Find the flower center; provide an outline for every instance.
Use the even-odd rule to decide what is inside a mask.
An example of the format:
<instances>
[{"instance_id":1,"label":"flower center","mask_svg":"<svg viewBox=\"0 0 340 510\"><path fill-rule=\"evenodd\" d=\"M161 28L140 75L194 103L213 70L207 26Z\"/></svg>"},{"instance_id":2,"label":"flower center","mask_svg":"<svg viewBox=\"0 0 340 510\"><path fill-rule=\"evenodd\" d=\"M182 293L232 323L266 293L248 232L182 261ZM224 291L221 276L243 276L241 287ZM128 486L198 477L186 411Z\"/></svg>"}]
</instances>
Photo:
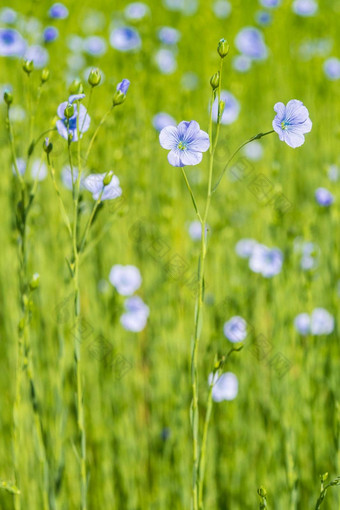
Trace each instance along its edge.
<instances>
[{"instance_id":1,"label":"flower center","mask_svg":"<svg viewBox=\"0 0 340 510\"><path fill-rule=\"evenodd\" d=\"M281 126L282 130L287 130L289 125L290 125L288 121L284 120L281 122Z\"/></svg>"},{"instance_id":2,"label":"flower center","mask_svg":"<svg viewBox=\"0 0 340 510\"><path fill-rule=\"evenodd\" d=\"M177 146L178 149L182 151L186 150L187 148L187 143L182 141L180 141Z\"/></svg>"}]
</instances>

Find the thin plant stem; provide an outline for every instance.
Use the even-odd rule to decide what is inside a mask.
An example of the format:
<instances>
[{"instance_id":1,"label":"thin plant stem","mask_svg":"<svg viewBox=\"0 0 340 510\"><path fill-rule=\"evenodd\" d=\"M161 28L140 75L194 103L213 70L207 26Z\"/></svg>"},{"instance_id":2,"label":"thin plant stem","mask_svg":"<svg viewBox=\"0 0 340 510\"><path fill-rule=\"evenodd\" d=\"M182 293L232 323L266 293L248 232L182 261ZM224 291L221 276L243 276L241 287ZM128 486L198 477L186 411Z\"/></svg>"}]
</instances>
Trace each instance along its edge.
<instances>
[{"instance_id":1,"label":"thin plant stem","mask_svg":"<svg viewBox=\"0 0 340 510\"><path fill-rule=\"evenodd\" d=\"M105 113L93 134L88 146L85 156L85 162L87 162L87 160L91 151L92 147L93 144L96 138L101 127L105 122L108 116L111 112L113 110L114 106L111 106L109 110Z\"/></svg>"},{"instance_id":2,"label":"thin plant stem","mask_svg":"<svg viewBox=\"0 0 340 510\"><path fill-rule=\"evenodd\" d=\"M187 177L184 167L181 167L182 172L186 185L191 196L192 201L197 215L200 222L202 223L202 219L198 209L197 203L193 192Z\"/></svg>"},{"instance_id":3,"label":"thin plant stem","mask_svg":"<svg viewBox=\"0 0 340 510\"><path fill-rule=\"evenodd\" d=\"M253 141L261 138L270 134L274 132L274 130L270 130L270 131L264 133L260 133L252 137L240 145L231 156L227 162L220 175L218 178L216 183L212 191L212 193L214 193L218 187L224 175L230 164L233 159L242 148Z\"/></svg>"},{"instance_id":4,"label":"thin plant stem","mask_svg":"<svg viewBox=\"0 0 340 510\"><path fill-rule=\"evenodd\" d=\"M53 185L57 195L61 212L62 216L63 219L68 232L71 238L73 238L73 233L68 215L67 214L64 203L62 199L58 185L55 178L55 173L54 166L49 154L47 154L47 162L48 168L52 178Z\"/></svg>"}]
</instances>

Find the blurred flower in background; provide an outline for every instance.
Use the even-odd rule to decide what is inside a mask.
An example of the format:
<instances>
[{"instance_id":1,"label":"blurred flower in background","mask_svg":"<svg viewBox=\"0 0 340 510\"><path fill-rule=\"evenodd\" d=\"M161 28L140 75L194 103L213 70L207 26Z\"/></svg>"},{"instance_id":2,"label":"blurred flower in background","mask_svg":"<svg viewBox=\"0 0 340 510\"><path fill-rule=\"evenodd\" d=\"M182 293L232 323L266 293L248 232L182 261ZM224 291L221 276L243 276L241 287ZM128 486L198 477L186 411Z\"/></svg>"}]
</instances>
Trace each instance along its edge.
<instances>
[{"instance_id":1,"label":"blurred flower in background","mask_svg":"<svg viewBox=\"0 0 340 510\"><path fill-rule=\"evenodd\" d=\"M19 32L13 29L9 28L0 28L0 56L11 57L21 57L25 54L26 48L26 43L24 39Z\"/></svg>"},{"instance_id":2,"label":"blurred flower in background","mask_svg":"<svg viewBox=\"0 0 340 510\"><path fill-rule=\"evenodd\" d=\"M125 52L132 51L140 49L141 45L141 40L140 36L138 32L135 28L129 27L119 27L112 30L110 36L110 43L112 47L120 51Z\"/></svg>"},{"instance_id":3,"label":"blurred flower in background","mask_svg":"<svg viewBox=\"0 0 340 510\"><path fill-rule=\"evenodd\" d=\"M265 45L263 34L257 28L251 27L245 27L238 33L235 40L235 44L238 50L244 55L254 60L262 60L266 58L268 54L266 43Z\"/></svg>"},{"instance_id":4,"label":"blurred flower in background","mask_svg":"<svg viewBox=\"0 0 340 510\"><path fill-rule=\"evenodd\" d=\"M49 17L55 19L66 19L68 16L69 12L67 8L64 4L60 3L54 3L49 10Z\"/></svg>"},{"instance_id":5,"label":"blurred flower in background","mask_svg":"<svg viewBox=\"0 0 340 510\"><path fill-rule=\"evenodd\" d=\"M124 305L126 312L121 316L120 321L123 327L127 330L133 332L140 332L145 328L149 314L149 307L145 304L141 298L137 296L134 296L129 298L125 301Z\"/></svg>"},{"instance_id":6,"label":"blurred flower in background","mask_svg":"<svg viewBox=\"0 0 340 510\"><path fill-rule=\"evenodd\" d=\"M130 296L137 290L138 290L142 282L142 278L140 272L138 268L132 265L127 265L125 266L118 264L112 267L109 275L109 279L110 283L114 286L119 294L125 296Z\"/></svg>"},{"instance_id":7,"label":"blurred flower in background","mask_svg":"<svg viewBox=\"0 0 340 510\"><path fill-rule=\"evenodd\" d=\"M213 7L213 11L218 18L222 19L226 19L231 14L232 8L231 3L227 0L218 0L214 2Z\"/></svg>"},{"instance_id":8,"label":"blurred flower in background","mask_svg":"<svg viewBox=\"0 0 340 510\"><path fill-rule=\"evenodd\" d=\"M334 200L334 198L331 192L325 188L321 187L320 187L316 189L315 194L315 198L317 202L320 206L327 207L333 204Z\"/></svg>"},{"instance_id":9,"label":"blurred flower in background","mask_svg":"<svg viewBox=\"0 0 340 510\"><path fill-rule=\"evenodd\" d=\"M315 308L311 315L304 313L297 315L294 321L294 325L296 329L301 335L305 335L310 334L318 336L323 335L328 335L332 333L334 329L335 323L334 318L326 309L322 308Z\"/></svg>"},{"instance_id":10,"label":"blurred flower in background","mask_svg":"<svg viewBox=\"0 0 340 510\"><path fill-rule=\"evenodd\" d=\"M210 373L208 380L210 386L213 382L212 397L215 402L230 401L236 398L238 391L238 380L235 374L231 372L227 372L218 377L218 374L212 375L214 374Z\"/></svg>"},{"instance_id":11,"label":"blurred flower in background","mask_svg":"<svg viewBox=\"0 0 340 510\"><path fill-rule=\"evenodd\" d=\"M126 6L124 13L125 13L125 17L130 20L138 20L143 19L148 13L149 15L149 7L145 4L141 2L134 2Z\"/></svg>"},{"instance_id":12,"label":"blurred flower in background","mask_svg":"<svg viewBox=\"0 0 340 510\"><path fill-rule=\"evenodd\" d=\"M267 278L273 277L281 272L283 261L283 255L281 250L277 248L273 248L271 249L261 244L256 244L250 256L249 261L249 267L253 272L258 273Z\"/></svg>"},{"instance_id":13,"label":"blurred flower in background","mask_svg":"<svg viewBox=\"0 0 340 510\"><path fill-rule=\"evenodd\" d=\"M234 316L226 322L223 327L224 334L227 339L232 342L235 343L244 341L247 335L247 325L246 320L239 316Z\"/></svg>"},{"instance_id":14,"label":"blurred flower in background","mask_svg":"<svg viewBox=\"0 0 340 510\"><path fill-rule=\"evenodd\" d=\"M340 78L340 59L339 59L335 57L331 57L324 62L324 64L323 68L326 75L330 80L339 80Z\"/></svg>"},{"instance_id":15,"label":"blurred flower in background","mask_svg":"<svg viewBox=\"0 0 340 510\"><path fill-rule=\"evenodd\" d=\"M104 185L104 180L108 173L89 174L84 181L84 186L87 190L91 192L94 200L98 200L101 194L101 201L107 200L111 200L117 198L122 195L122 190L120 186L119 178L112 174L111 180L109 184Z\"/></svg>"},{"instance_id":16,"label":"blurred flower in background","mask_svg":"<svg viewBox=\"0 0 340 510\"><path fill-rule=\"evenodd\" d=\"M314 0L295 0L292 5L293 9L294 12L298 15L305 17L313 16L318 10L318 5L316 1Z\"/></svg>"},{"instance_id":17,"label":"blurred flower in background","mask_svg":"<svg viewBox=\"0 0 340 510\"><path fill-rule=\"evenodd\" d=\"M176 126L177 124L176 120L170 115L164 112L160 112L153 116L152 123L155 129L160 132L163 128L172 125L172 126Z\"/></svg>"},{"instance_id":18,"label":"blurred flower in background","mask_svg":"<svg viewBox=\"0 0 340 510\"><path fill-rule=\"evenodd\" d=\"M227 125L231 124L237 120L240 112L240 105L239 101L235 98L233 94L225 90L221 90L221 100L225 102L225 107L222 116L221 120L221 124ZM218 109L218 99L217 97L213 104L212 109L213 120L217 123Z\"/></svg>"}]
</instances>

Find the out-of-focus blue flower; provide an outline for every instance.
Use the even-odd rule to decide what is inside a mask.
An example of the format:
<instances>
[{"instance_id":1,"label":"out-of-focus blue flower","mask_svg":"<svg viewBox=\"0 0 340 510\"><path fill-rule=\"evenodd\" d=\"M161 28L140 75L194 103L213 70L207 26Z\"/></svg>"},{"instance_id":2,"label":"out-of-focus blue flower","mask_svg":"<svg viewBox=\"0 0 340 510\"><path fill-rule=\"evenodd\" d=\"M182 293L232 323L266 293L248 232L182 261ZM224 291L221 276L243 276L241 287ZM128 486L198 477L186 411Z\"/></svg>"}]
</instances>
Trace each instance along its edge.
<instances>
[{"instance_id":1,"label":"out-of-focus blue flower","mask_svg":"<svg viewBox=\"0 0 340 510\"><path fill-rule=\"evenodd\" d=\"M325 188L321 187L320 187L316 189L315 194L315 198L317 202L320 206L326 207L330 206L334 202L334 198L331 192Z\"/></svg>"},{"instance_id":2,"label":"out-of-focus blue flower","mask_svg":"<svg viewBox=\"0 0 340 510\"><path fill-rule=\"evenodd\" d=\"M176 126L177 124L176 120L170 115L164 112L160 112L153 116L152 123L155 129L160 132L162 129L168 126L173 125L171 126Z\"/></svg>"},{"instance_id":3,"label":"out-of-focus blue flower","mask_svg":"<svg viewBox=\"0 0 340 510\"><path fill-rule=\"evenodd\" d=\"M180 11L185 14L190 15L194 14L197 10L198 6L198 0L163 0L163 5L164 3L165 7L172 11Z\"/></svg>"},{"instance_id":4,"label":"out-of-focus blue flower","mask_svg":"<svg viewBox=\"0 0 340 510\"><path fill-rule=\"evenodd\" d=\"M271 24L272 20L272 16L270 12L264 11L258 11L256 14L256 18L255 18L258 24L262 26L268 26Z\"/></svg>"},{"instance_id":5,"label":"out-of-focus blue flower","mask_svg":"<svg viewBox=\"0 0 340 510\"><path fill-rule=\"evenodd\" d=\"M86 53L93 56L100 56L104 55L107 49L107 45L105 39L99 36L90 36L85 39L83 43L83 48Z\"/></svg>"},{"instance_id":6,"label":"out-of-focus blue flower","mask_svg":"<svg viewBox=\"0 0 340 510\"><path fill-rule=\"evenodd\" d=\"M233 68L239 72L244 73L250 70L252 63L252 59L244 55L238 55L233 58L232 62Z\"/></svg>"},{"instance_id":7,"label":"out-of-focus blue flower","mask_svg":"<svg viewBox=\"0 0 340 510\"><path fill-rule=\"evenodd\" d=\"M64 4L60 3L56 3L51 6L51 7L49 11L49 17L55 19L66 19L68 16L69 12L67 8Z\"/></svg>"},{"instance_id":8,"label":"out-of-focus blue flower","mask_svg":"<svg viewBox=\"0 0 340 510\"><path fill-rule=\"evenodd\" d=\"M65 116L65 109L69 103L71 104L78 99L81 99L86 96L82 95L74 95L69 97L69 100L64 102L60 104L57 110L58 115L60 119L57 121L56 125L58 132L63 138L67 140L69 133L72 134L72 142L78 141L77 123L78 115L78 105L74 103L74 112L73 116L69 120ZM90 118L84 105L79 104L79 115L78 126L80 138L82 138L84 132L88 131L90 124Z\"/></svg>"},{"instance_id":9,"label":"out-of-focus blue flower","mask_svg":"<svg viewBox=\"0 0 340 510\"><path fill-rule=\"evenodd\" d=\"M176 70L177 66L177 62L174 53L170 49L162 48L156 52L155 57L155 61L159 70L164 74L171 74Z\"/></svg>"},{"instance_id":10,"label":"out-of-focus blue flower","mask_svg":"<svg viewBox=\"0 0 340 510\"><path fill-rule=\"evenodd\" d=\"M84 39L81 37L77 35L71 35L67 37L67 45L70 50L74 53L81 53L83 49L84 43Z\"/></svg>"},{"instance_id":11,"label":"out-of-focus blue flower","mask_svg":"<svg viewBox=\"0 0 340 510\"><path fill-rule=\"evenodd\" d=\"M126 94L128 90L130 85L130 81L128 79L124 79L117 85L116 90L121 92L126 95Z\"/></svg>"},{"instance_id":12,"label":"out-of-focus blue flower","mask_svg":"<svg viewBox=\"0 0 340 510\"><path fill-rule=\"evenodd\" d=\"M279 274L282 268L283 260L283 255L281 250L277 248L271 249L261 244L257 244L254 248L250 257L249 262L249 266L252 271L256 273L260 273L263 277L269 278Z\"/></svg>"},{"instance_id":13,"label":"out-of-focus blue flower","mask_svg":"<svg viewBox=\"0 0 340 510\"><path fill-rule=\"evenodd\" d=\"M315 243L303 240L303 239L299 237L294 240L294 252L301 256L300 265L303 270L309 270L314 269L318 266L319 252L320 252L319 248Z\"/></svg>"},{"instance_id":14,"label":"out-of-focus blue flower","mask_svg":"<svg viewBox=\"0 0 340 510\"><path fill-rule=\"evenodd\" d=\"M331 80L339 80L340 78L340 59L339 59L335 57L331 57L324 62L324 66L323 66L326 76Z\"/></svg>"},{"instance_id":15,"label":"out-of-focus blue flower","mask_svg":"<svg viewBox=\"0 0 340 510\"><path fill-rule=\"evenodd\" d=\"M0 10L0 22L8 24L14 24L17 18L17 12L12 9L8 7L5 7Z\"/></svg>"},{"instance_id":16,"label":"out-of-focus blue flower","mask_svg":"<svg viewBox=\"0 0 340 510\"><path fill-rule=\"evenodd\" d=\"M52 26L48 26L50 27L46 27L43 33L44 42L47 43L53 42L54 41L58 38L59 34L59 33L58 29Z\"/></svg>"},{"instance_id":17,"label":"out-of-focus blue flower","mask_svg":"<svg viewBox=\"0 0 340 510\"><path fill-rule=\"evenodd\" d=\"M228 0L218 0L214 2L213 7L213 11L217 18L223 19L227 18L230 14L232 10L232 6Z\"/></svg>"},{"instance_id":18,"label":"out-of-focus blue flower","mask_svg":"<svg viewBox=\"0 0 340 510\"><path fill-rule=\"evenodd\" d=\"M316 1L314 0L295 0L293 3L292 8L293 6L293 11L298 15L305 17L313 16L318 10L318 5Z\"/></svg>"},{"instance_id":19,"label":"out-of-focus blue flower","mask_svg":"<svg viewBox=\"0 0 340 510\"><path fill-rule=\"evenodd\" d=\"M263 154L263 148L262 144L258 141L256 140L244 146L243 152L247 158L253 161L258 161L262 158Z\"/></svg>"},{"instance_id":20,"label":"out-of-focus blue flower","mask_svg":"<svg viewBox=\"0 0 340 510\"><path fill-rule=\"evenodd\" d=\"M296 148L304 144L305 139L304 134L310 132L312 128L312 122L310 119L308 110L301 101L293 99L288 102L286 106L281 102L275 104L274 110L277 114L274 119L272 124L274 129L278 134L281 141L283 141L292 148Z\"/></svg>"},{"instance_id":21,"label":"out-of-focus blue flower","mask_svg":"<svg viewBox=\"0 0 340 510\"><path fill-rule=\"evenodd\" d=\"M62 182L64 185L68 190L72 190L73 187L72 182L72 174L71 169L69 165L67 165L62 168L61 174L61 178ZM73 167L73 184L75 184L77 180L78 176L78 169L77 167ZM83 173L82 174L80 178L80 189L84 189L84 183L85 177Z\"/></svg>"},{"instance_id":22,"label":"out-of-focus blue flower","mask_svg":"<svg viewBox=\"0 0 340 510\"><path fill-rule=\"evenodd\" d=\"M15 106L11 106L9 114L11 123L12 122L22 122L26 117L26 112L24 108L19 105L13 105Z\"/></svg>"},{"instance_id":23,"label":"out-of-focus blue flower","mask_svg":"<svg viewBox=\"0 0 340 510\"><path fill-rule=\"evenodd\" d=\"M236 343L244 341L247 335L247 323L242 317L238 316L234 316L229 320L225 323L223 329L225 337L231 342Z\"/></svg>"},{"instance_id":24,"label":"out-of-focus blue flower","mask_svg":"<svg viewBox=\"0 0 340 510\"><path fill-rule=\"evenodd\" d=\"M145 328L149 314L149 307L145 304L141 298L137 296L134 296L127 299L124 304L126 312L121 316L120 321L122 325L126 330L134 332L140 332Z\"/></svg>"},{"instance_id":25,"label":"out-of-focus blue flower","mask_svg":"<svg viewBox=\"0 0 340 510\"><path fill-rule=\"evenodd\" d=\"M275 8L277 7L281 4L281 0L260 0L260 4L264 7L269 8Z\"/></svg>"},{"instance_id":26,"label":"out-of-focus blue flower","mask_svg":"<svg viewBox=\"0 0 340 510\"><path fill-rule=\"evenodd\" d=\"M26 169L26 161L22 158L17 158L16 161L16 165L18 169L20 175L23 176L24 176ZM12 165L12 171L14 175L17 175L15 166L13 163Z\"/></svg>"},{"instance_id":27,"label":"out-of-focus blue flower","mask_svg":"<svg viewBox=\"0 0 340 510\"><path fill-rule=\"evenodd\" d=\"M264 41L263 34L257 28L251 27L245 27L238 33L235 40L235 44L238 50L243 54L252 59L257 60L262 60L266 58L268 54L268 50Z\"/></svg>"},{"instance_id":28,"label":"out-of-focus blue flower","mask_svg":"<svg viewBox=\"0 0 340 510\"><path fill-rule=\"evenodd\" d=\"M310 317L308 313L301 313L296 316L294 320L294 324L296 331L302 335L305 335L309 334L310 330Z\"/></svg>"},{"instance_id":29,"label":"out-of-focus blue flower","mask_svg":"<svg viewBox=\"0 0 340 510\"><path fill-rule=\"evenodd\" d=\"M192 91L196 89L197 89L199 83L199 79L196 73L190 71L185 73L184 73L181 78L181 85L184 90L188 91Z\"/></svg>"},{"instance_id":30,"label":"out-of-focus blue flower","mask_svg":"<svg viewBox=\"0 0 340 510\"><path fill-rule=\"evenodd\" d=\"M160 144L164 149L170 150L168 156L168 160L171 165L177 167L181 167L189 165L198 165L202 160L202 152L206 152L209 148L210 144L209 135L200 128L199 124L195 121L183 121L176 126L168 126L162 129L159 136Z\"/></svg>"},{"instance_id":31,"label":"out-of-focus blue flower","mask_svg":"<svg viewBox=\"0 0 340 510\"><path fill-rule=\"evenodd\" d=\"M34 45L29 47L25 53L24 58L27 60L32 60L35 68L40 69L46 66L49 60L49 55L47 50L43 47L39 45Z\"/></svg>"},{"instance_id":32,"label":"out-of-focus blue flower","mask_svg":"<svg viewBox=\"0 0 340 510\"><path fill-rule=\"evenodd\" d=\"M220 95L221 101L225 101L225 107L222 116L221 120L221 124L225 125L229 125L236 121L239 115L240 111L240 104L238 100L234 96L234 95L227 91L222 90ZM218 109L218 99L217 97L213 104L212 108L212 112L213 120L217 123Z\"/></svg>"},{"instance_id":33,"label":"out-of-focus blue flower","mask_svg":"<svg viewBox=\"0 0 340 510\"><path fill-rule=\"evenodd\" d=\"M158 37L161 42L168 45L173 45L178 43L181 37L181 36L180 32L176 29L171 27L162 27L158 32Z\"/></svg>"},{"instance_id":34,"label":"out-of-focus blue flower","mask_svg":"<svg viewBox=\"0 0 340 510\"><path fill-rule=\"evenodd\" d=\"M122 191L118 177L114 175L113 176L110 183L106 185L104 185L103 181L107 173L88 174L84 182L84 186L87 190L91 192L94 200L98 200L101 194L101 201L107 200L111 200L119 197L122 193Z\"/></svg>"},{"instance_id":35,"label":"out-of-focus blue flower","mask_svg":"<svg viewBox=\"0 0 340 510\"><path fill-rule=\"evenodd\" d=\"M11 57L21 57L25 54L26 48L26 43L25 41L19 32L13 29L9 28L0 28L0 56Z\"/></svg>"},{"instance_id":36,"label":"out-of-focus blue flower","mask_svg":"<svg viewBox=\"0 0 340 510\"><path fill-rule=\"evenodd\" d=\"M127 296L131 296L140 287L142 282L142 278L139 270L136 266L130 265L124 265L117 264L112 267L109 276L109 281L115 288L120 295Z\"/></svg>"},{"instance_id":37,"label":"out-of-focus blue flower","mask_svg":"<svg viewBox=\"0 0 340 510\"><path fill-rule=\"evenodd\" d=\"M30 172L32 179L36 180L41 181L45 179L47 175L47 168L45 163L38 159L37 159L33 161ZM16 163L17 163L17 167L21 176L24 176L26 171L26 161L22 158L17 158ZM12 170L14 175L17 175L16 172L14 165L12 165Z\"/></svg>"},{"instance_id":38,"label":"out-of-focus blue flower","mask_svg":"<svg viewBox=\"0 0 340 510\"><path fill-rule=\"evenodd\" d=\"M140 36L138 32L135 28L129 27L120 27L113 29L110 35L110 43L112 47L120 51L125 52L136 50L141 48L141 40Z\"/></svg>"},{"instance_id":39,"label":"out-of-focus blue flower","mask_svg":"<svg viewBox=\"0 0 340 510\"><path fill-rule=\"evenodd\" d=\"M212 397L215 402L230 401L235 399L238 393L238 380L235 374L231 372L227 372L218 377L218 374L213 375L213 373L210 374L208 379L209 385L213 384Z\"/></svg>"},{"instance_id":40,"label":"out-of-focus blue flower","mask_svg":"<svg viewBox=\"0 0 340 510\"><path fill-rule=\"evenodd\" d=\"M139 20L144 18L149 12L149 7L145 4L141 2L133 2L126 7L124 12L127 19L132 20Z\"/></svg>"},{"instance_id":41,"label":"out-of-focus blue flower","mask_svg":"<svg viewBox=\"0 0 340 510\"><path fill-rule=\"evenodd\" d=\"M188 230L191 238L191 239L195 241L200 241L201 239L202 228L201 224L199 220L195 220L190 223ZM210 227L207 224L205 230L205 235L207 236L208 231Z\"/></svg>"},{"instance_id":42,"label":"out-of-focus blue flower","mask_svg":"<svg viewBox=\"0 0 340 510\"><path fill-rule=\"evenodd\" d=\"M311 334L316 335L327 335L332 333L334 329L334 318L328 311L323 308L315 308L311 315Z\"/></svg>"},{"instance_id":43,"label":"out-of-focus blue flower","mask_svg":"<svg viewBox=\"0 0 340 510\"><path fill-rule=\"evenodd\" d=\"M328 169L328 176L329 180L333 182L337 182L339 180L340 172L339 167L336 165L330 165Z\"/></svg>"},{"instance_id":44,"label":"out-of-focus blue flower","mask_svg":"<svg viewBox=\"0 0 340 510\"><path fill-rule=\"evenodd\" d=\"M238 241L235 247L235 250L238 256L242 258L249 258L252 254L255 247L258 244L256 240L252 239L249 239L245 238L247 239L242 239Z\"/></svg>"}]
</instances>

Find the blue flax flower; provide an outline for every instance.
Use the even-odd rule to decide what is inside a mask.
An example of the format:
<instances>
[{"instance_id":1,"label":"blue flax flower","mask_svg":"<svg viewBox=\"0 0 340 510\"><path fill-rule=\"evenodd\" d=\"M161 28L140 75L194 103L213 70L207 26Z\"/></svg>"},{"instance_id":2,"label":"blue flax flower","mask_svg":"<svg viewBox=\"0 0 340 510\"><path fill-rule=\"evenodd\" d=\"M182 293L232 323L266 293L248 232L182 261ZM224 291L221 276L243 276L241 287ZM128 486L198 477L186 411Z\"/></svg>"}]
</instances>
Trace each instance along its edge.
<instances>
[{"instance_id":1,"label":"blue flax flower","mask_svg":"<svg viewBox=\"0 0 340 510\"><path fill-rule=\"evenodd\" d=\"M168 126L162 129L159 136L160 144L164 149L170 150L168 156L168 160L171 165L177 167L181 167L189 165L198 165L202 160L202 152L206 152L209 148L210 144L209 135L200 128L199 124L195 121L182 121L176 126Z\"/></svg>"},{"instance_id":2,"label":"blue flax flower","mask_svg":"<svg viewBox=\"0 0 340 510\"><path fill-rule=\"evenodd\" d=\"M130 85L130 81L128 79L124 79L117 85L116 90L122 92L125 96L127 92Z\"/></svg>"},{"instance_id":3,"label":"blue flax flower","mask_svg":"<svg viewBox=\"0 0 340 510\"><path fill-rule=\"evenodd\" d=\"M13 29L9 28L0 28L0 56L11 57L21 57L24 55L26 48L26 43L20 33Z\"/></svg>"},{"instance_id":4,"label":"blue flax flower","mask_svg":"<svg viewBox=\"0 0 340 510\"><path fill-rule=\"evenodd\" d=\"M49 17L55 19L66 19L68 16L69 12L66 6L61 3L54 3L49 10Z\"/></svg>"},{"instance_id":5,"label":"blue flax flower","mask_svg":"<svg viewBox=\"0 0 340 510\"><path fill-rule=\"evenodd\" d=\"M72 134L72 142L78 141L77 123L78 113L78 105L74 103L74 112L73 116L69 120L65 116L65 109L68 104L72 104L73 102L84 98L86 96L83 94L76 95L70 95L69 100L60 104L57 111L60 120L57 121L56 126L59 133L64 139L68 140L68 133ZM79 129L80 138L82 138L83 133L89 129L90 123L90 117L87 112L86 108L81 104L79 106L79 125L78 129Z\"/></svg>"},{"instance_id":6,"label":"blue flax flower","mask_svg":"<svg viewBox=\"0 0 340 510\"><path fill-rule=\"evenodd\" d=\"M142 43L141 44L141 39L139 34L137 30L131 27L126 26L124 27L120 27L116 28L111 32L110 37L110 43L112 47L120 51L124 52L136 50L140 48Z\"/></svg>"},{"instance_id":7,"label":"blue flax flower","mask_svg":"<svg viewBox=\"0 0 340 510\"><path fill-rule=\"evenodd\" d=\"M326 207L330 206L334 202L334 198L331 192L327 189L323 187L320 187L316 189L315 194L315 198L317 202L320 206Z\"/></svg>"},{"instance_id":8,"label":"blue flax flower","mask_svg":"<svg viewBox=\"0 0 340 510\"><path fill-rule=\"evenodd\" d=\"M310 132L312 128L312 122L309 117L308 109L304 106L302 102L294 99L289 101L286 106L281 102L275 104L274 110L277 114L272 123L274 130L278 133L280 140L286 142L286 144L293 148L301 146L305 142L304 134Z\"/></svg>"},{"instance_id":9,"label":"blue flax flower","mask_svg":"<svg viewBox=\"0 0 340 510\"><path fill-rule=\"evenodd\" d=\"M98 200L101 195L101 201L107 200L111 200L117 198L122 195L122 190L120 186L119 178L113 174L110 184L104 185L104 179L107 173L98 173L96 174L91 174L86 178L84 182L84 186L87 190L91 192L94 200Z\"/></svg>"}]
</instances>

